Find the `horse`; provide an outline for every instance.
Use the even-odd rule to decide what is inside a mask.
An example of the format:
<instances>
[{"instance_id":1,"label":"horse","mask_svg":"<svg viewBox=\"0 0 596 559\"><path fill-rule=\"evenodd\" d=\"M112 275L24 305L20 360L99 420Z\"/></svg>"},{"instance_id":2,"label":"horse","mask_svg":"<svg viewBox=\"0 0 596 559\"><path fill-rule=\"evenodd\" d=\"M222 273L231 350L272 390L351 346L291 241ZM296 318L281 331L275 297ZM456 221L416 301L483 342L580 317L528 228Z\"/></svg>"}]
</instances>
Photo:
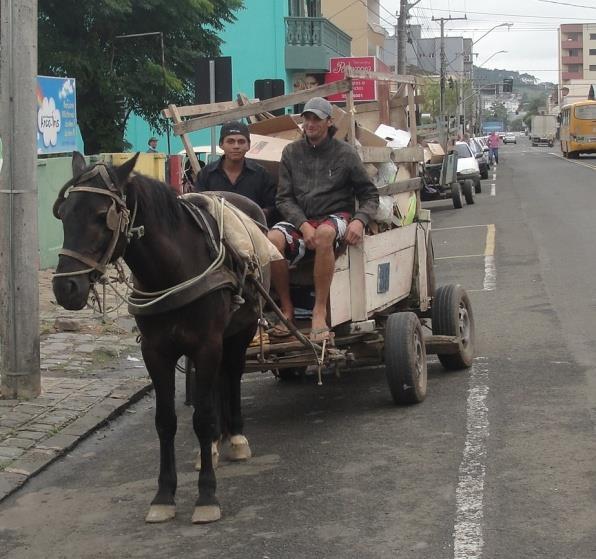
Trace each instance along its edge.
<instances>
[{"instance_id":1,"label":"horse","mask_svg":"<svg viewBox=\"0 0 596 559\"><path fill-rule=\"evenodd\" d=\"M175 407L175 367L180 357L186 356L194 362L192 400L194 409L192 423L200 444L200 467L198 493L192 518L194 524L218 521L222 514L216 494L216 482L211 445L223 433L236 443L236 459L250 458L250 448L243 434L240 382L244 369L245 351L257 331L260 305L258 292L246 278L252 274L234 253L233 248L222 242L221 223L197 204L181 199L164 183L133 172L139 154L118 167L99 163L88 167L81 153L75 152L72 159L73 178L62 187L53 206L53 214L63 223L64 241L53 280L53 290L58 304L69 310L80 310L85 306L91 288L105 273L107 265L122 257L132 272L134 289L129 308L138 325L142 355L154 387L156 400L155 423L160 445L160 464L157 490L144 521L151 523L165 522L174 518L177 481L174 445L177 423ZM234 203L264 224L266 219L259 207L247 198L237 195ZM268 264L257 269L265 286L269 281Z\"/></svg>"}]
</instances>

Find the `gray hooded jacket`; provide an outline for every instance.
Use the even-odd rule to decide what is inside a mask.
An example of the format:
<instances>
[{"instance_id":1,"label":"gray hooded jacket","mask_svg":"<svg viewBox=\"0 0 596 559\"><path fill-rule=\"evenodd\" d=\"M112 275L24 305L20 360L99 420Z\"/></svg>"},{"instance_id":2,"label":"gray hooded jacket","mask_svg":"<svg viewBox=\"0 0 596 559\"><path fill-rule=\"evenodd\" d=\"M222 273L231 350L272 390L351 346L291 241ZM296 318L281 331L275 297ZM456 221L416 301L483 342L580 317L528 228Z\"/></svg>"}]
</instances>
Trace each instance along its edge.
<instances>
[{"instance_id":1,"label":"gray hooded jacket","mask_svg":"<svg viewBox=\"0 0 596 559\"><path fill-rule=\"evenodd\" d=\"M346 142L330 137L317 146L313 146L304 138L287 145L283 151L280 164L278 189L276 199L276 207L285 219L297 228L309 219L321 218L337 212L348 212L366 225L374 218L378 207L379 199L377 190L370 178L356 150ZM358 198L359 206L355 212L355 198Z\"/></svg>"}]
</instances>

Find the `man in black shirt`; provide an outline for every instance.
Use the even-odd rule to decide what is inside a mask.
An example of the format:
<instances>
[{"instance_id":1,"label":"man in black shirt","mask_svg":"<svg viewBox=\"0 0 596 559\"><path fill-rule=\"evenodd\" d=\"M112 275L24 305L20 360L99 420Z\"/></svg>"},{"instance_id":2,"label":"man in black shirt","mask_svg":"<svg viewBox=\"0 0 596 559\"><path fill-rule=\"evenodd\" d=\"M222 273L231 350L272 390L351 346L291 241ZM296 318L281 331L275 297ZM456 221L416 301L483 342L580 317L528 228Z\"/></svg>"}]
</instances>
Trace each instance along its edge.
<instances>
[{"instance_id":1,"label":"man in black shirt","mask_svg":"<svg viewBox=\"0 0 596 559\"><path fill-rule=\"evenodd\" d=\"M247 197L256 203L263 209L269 226L276 222L275 200L276 192L276 183L272 176L260 165L244 156L250 148L250 134L247 126L239 122L233 121L224 124L221 129L219 144L224 154L220 159L205 166L201 171L195 184L195 192L214 191L226 191L238 193Z\"/></svg>"}]
</instances>

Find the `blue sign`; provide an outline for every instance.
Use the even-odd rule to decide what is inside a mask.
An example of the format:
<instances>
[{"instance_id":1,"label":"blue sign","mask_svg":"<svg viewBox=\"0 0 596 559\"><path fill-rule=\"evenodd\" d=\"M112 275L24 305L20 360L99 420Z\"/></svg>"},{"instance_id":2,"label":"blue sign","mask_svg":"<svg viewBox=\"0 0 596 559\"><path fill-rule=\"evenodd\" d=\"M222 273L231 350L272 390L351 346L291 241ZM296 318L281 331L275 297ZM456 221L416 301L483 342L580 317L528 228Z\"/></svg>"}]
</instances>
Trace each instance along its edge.
<instances>
[{"instance_id":1,"label":"blue sign","mask_svg":"<svg viewBox=\"0 0 596 559\"><path fill-rule=\"evenodd\" d=\"M70 78L37 76L37 154L68 153L76 151L77 129L76 104L76 88L75 79Z\"/></svg>"},{"instance_id":2,"label":"blue sign","mask_svg":"<svg viewBox=\"0 0 596 559\"><path fill-rule=\"evenodd\" d=\"M485 133L490 133L494 131L499 132L504 130L504 126L503 122L499 121L486 121L482 123L482 129L483 129Z\"/></svg>"}]
</instances>

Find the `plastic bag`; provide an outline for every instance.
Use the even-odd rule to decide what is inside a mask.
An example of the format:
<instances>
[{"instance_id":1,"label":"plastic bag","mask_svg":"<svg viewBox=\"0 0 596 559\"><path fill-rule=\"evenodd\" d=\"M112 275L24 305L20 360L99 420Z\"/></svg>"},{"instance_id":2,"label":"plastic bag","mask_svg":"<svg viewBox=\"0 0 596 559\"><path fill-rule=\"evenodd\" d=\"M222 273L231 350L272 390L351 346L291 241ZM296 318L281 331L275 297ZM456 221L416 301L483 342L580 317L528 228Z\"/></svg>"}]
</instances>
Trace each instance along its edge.
<instances>
[{"instance_id":1,"label":"plastic bag","mask_svg":"<svg viewBox=\"0 0 596 559\"><path fill-rule=\"evenodd\" d=\"M379 196L379 204L377 212L375 217L375 221L379 223L384 223L391 224L394 213L393 203L394 203L393 197L389 196Z\"/></svg>"}]
</instances>

